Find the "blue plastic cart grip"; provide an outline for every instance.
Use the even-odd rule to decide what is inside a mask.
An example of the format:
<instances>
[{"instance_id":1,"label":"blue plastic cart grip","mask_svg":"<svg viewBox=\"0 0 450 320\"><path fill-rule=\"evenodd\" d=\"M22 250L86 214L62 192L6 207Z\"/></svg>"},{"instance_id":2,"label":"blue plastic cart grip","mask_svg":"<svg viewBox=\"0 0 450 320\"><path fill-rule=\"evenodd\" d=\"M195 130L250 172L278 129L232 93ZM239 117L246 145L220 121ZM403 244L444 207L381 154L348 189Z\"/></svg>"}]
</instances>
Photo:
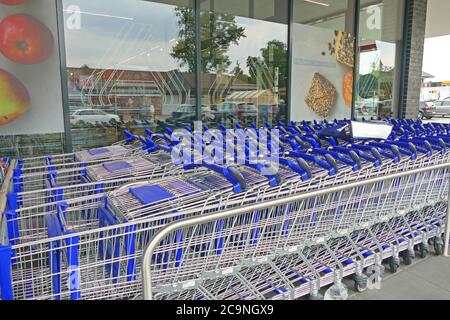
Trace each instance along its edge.
<instances>
[{"instance_id":1,"label":"blue plastic cart grip","mask_svg":"<svg viewBox=\"0 0 450 320\"><path fill-rule=\"evenodd\" d=\"M13 300L14 298L12 287L11 263L12 251L11 246L0 246L0 296L2 300Z\"/></svg>"},{"instance_id":2,"label":"blue plastic cart grip","mask_svg":"<svg viewBox=\"0 0 450 320\"><path fill-rule=\"evenodd\" d=\"M134 257L135 253L135 243L136 233L135 235L136 229L136 225L132 225L134 226L129 226L125 228L125 245L126 255L131 258L129 258L127 262L127 281L132 281L136 279L136 268L135 264L136 262Z\"/></svg>"},{"instance_id":3,"label":"blue plastic cart grip","mask_svg":"<svg viewBox=\"0 0 450 320\"><path fill-rule=\"evenodd\" d=\"M79 259L79 237L74 236L65 240L67 248L67 259L68 265L70 269L69 281L69 285L71 300L77 300L81 298L80 289L80 282Z\"/></svg>"},{"instance_id":4,"label":"blue plastic cart grip","mask_svg":"<svg viewBox=\"0 0 450 320\"><path fill-rule=\"evenodd\" d=\"M18 218L17 212L13 210L8 210L10 211L6 211L3 213L6 217L7 225L8 236L10 245L14 245L15 243L15 238L16 240L19 236L19 229L18 222L17 218Z\"/></svg>"}]
</instances>

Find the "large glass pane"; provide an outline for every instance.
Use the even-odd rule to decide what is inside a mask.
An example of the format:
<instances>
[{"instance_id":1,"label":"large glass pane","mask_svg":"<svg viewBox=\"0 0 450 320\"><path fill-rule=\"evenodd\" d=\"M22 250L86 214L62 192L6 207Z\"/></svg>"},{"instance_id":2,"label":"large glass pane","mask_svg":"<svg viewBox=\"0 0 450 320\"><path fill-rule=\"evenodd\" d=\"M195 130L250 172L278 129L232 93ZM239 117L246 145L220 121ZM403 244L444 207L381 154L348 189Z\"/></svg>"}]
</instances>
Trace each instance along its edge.
<instances>
[{"instance_id":1,"label":"large glass pane","mask_svg":"<svg viewBox=\"0 0 450 320\"><path fill-rule=\"evenodd\" d=\"M201 71L202 117L211 127L222 123L230 127L240 123L245 126L253 124L262 125L266 122L274 122L278 120L286 120L286 113L288 66L287 62L288 0L231 0L227 1L213 0L201 1ZM183 51L179 55L179 60L189 65L191 64Z\"/></svg>"},{"instance_id":2,"label":"large glass pane","mask_svg":"<svg viewBox=\"0 0 450 320\"><path fill-rule=\"evenodd\" d=\"M179 41L188 38L194 42L194 16L189 0L155 1L120 0L63 0L64 12L68 83L73 143L75 149L106 145L122 139L122 133L125 128L137 134L143 134L146 127L156 131L162 131L167 126L176 127L191 123L195 118L195 76L190 65L180 59L177 51L184 47L186 53L194 56L195 42L179 44Z\"/></svg>"},{"instance_id":3,"label":"large glass pane","mask_svg":"<svg viewBox=\"0 0 450 320\"><path fill-rule=\"evenodd\" d=\"M291 119L295 121L346 118L351 117L351 110L353 102L353 82L355 51L354 24L355 0L327 0L315 1L295 0L294 4L292 36L293 41L291 66L292 70L291 88L292 90Z\"/></svg>"},{"instance_id":4,"label":"large glass pane","mask_svg":"<svg viewBox=\"0 0 450 320\"><path fill-rule=\"evenodd\" d=\"M448 117L450 114L450 65L448 55L450 51L450 19L448 19L448 13L450 9L450 1L446 0L434 0L428 1L427 10L426 31L424 47L423 68L423 72L422 76L423 80L419 108L419 117L426 121L449 123Z\"/></svg>"},{"instance_id":5,"label":"large glass pane","mask_svg":"<svg viewBox=\"0 0 450 320\"><path fill-rule=\"evenodd\" d=\"M379 1L361 0L359 32L359 60L357 89L354 116L358 118L397 116L398 112L399 98L398 86L400 77L402 50L402 39L404 8L404 0L387 0Z\"/></svg>"}]
</instances>

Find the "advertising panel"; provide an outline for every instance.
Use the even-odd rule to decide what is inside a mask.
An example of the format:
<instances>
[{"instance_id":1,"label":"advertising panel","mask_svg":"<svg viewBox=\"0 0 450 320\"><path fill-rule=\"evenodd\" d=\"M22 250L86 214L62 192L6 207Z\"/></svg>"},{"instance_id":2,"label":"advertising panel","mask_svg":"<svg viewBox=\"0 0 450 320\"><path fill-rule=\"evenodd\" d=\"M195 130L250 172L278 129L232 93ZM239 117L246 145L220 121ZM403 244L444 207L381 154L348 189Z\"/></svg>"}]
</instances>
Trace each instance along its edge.
<instances>
[{"instance_id":1,"label":"advertising panel","mask_svg":"<svg viewBox=\"0 0 450 320\"><path fill-rule=\"evenodd\" d=\"M293 31L292 68L292 81L291 85L292 95L291 116L293 121L312 120L321 120L325 118L329 120L347 118L351 118L351 111L353 95L353 74L355 51L355 38L348 33L294 23Z\"/></svg>"},{"instance_id":2,"label":"advertising panel","mask_svg":"<svg viewBox=\"0 0 450 320\"><path fill-rule=\"evenodd\" d=\"M62 100L59 49L57 31L56 1L52 0L41 0L37 1L27 0L15 1L1 0L0 5L0 135L16 135L58 133L64 132L63 107Z\"/></svg>"}]
</instances>

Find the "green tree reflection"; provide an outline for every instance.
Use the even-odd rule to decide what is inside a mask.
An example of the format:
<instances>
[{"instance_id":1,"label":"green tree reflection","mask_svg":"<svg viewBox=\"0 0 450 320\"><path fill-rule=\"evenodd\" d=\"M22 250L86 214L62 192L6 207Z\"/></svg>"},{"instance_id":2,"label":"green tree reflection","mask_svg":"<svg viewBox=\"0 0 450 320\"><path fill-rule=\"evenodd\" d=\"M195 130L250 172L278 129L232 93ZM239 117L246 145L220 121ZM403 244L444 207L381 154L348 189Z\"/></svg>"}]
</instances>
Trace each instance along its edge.
<instances>
[{"instance_id":1,"label":"green tree reflection","mask_svg":"<svg viewBox=\"0 0 450 320\"><path fill-rule=\"evenodd\" d=\"M210 72L225 72L231 64L231 62L227 53L231 44L238 44L239 40L244 37L245 28L236 26L235 16L227 14L201 11L200 15L201 31L201 71L205 73ZM195 72L195 18L193 9L179 7L175 9L175 13L178 18L179 35L179 40L172 50L171 56L179 61L181 67L187 67L190 72Z\"/></svg>"}]
</instances>

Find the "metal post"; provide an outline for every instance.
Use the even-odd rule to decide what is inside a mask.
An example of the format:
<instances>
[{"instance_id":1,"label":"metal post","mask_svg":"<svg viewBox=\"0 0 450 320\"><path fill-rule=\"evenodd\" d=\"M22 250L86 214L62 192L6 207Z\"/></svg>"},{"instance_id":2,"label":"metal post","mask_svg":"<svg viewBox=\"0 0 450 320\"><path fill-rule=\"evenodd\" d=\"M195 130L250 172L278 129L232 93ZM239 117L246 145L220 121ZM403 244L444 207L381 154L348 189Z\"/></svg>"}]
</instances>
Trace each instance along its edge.
<instances>
[{"instance_id":1,"label":"metal post","mask_svg":"<svg viewBox=\"0 0 450 320\"><path fill-rule=\"evenodd\" d=\"M10 190L10 187L11 181L13 177L14 168L16 167L16 160L12 160L9 167L8 172L3 183L2 187L0 191L0 229L3 218L3 214L2 214L7 208L7 196ZM0 245L2 244L1 241L3 239L0 239Z\"/></svg>"},{"instance_id":2,"label":"metal post","mask_svg":"<svg viewBox=\"0 0 450 320\"><path fill-rule=\"evenodd\" d=\"M202 70L201 63L202 63L201 56L201 0L195 0L194 3L195 25L195 65L196 101L196 121L202 121L202 112L201 108L202 104L202 84L201 79L202 73L201 75Z\"/></svg>"},{"instance_id":3,"label":"metal post","mask_svg":"<svg viewBox=\"0 0 450 320\"><path fill-rule=\"evenodd\" d=\"M449 251L450 231L450 181L449 184L449 189L447 207L447 212L446 221L445 234L444 251L444 255L445 257L449 257Z\"/></svg>"},{"instance_id":4,"label":"metal post","mask_svg":"<svg viewBox=\"0 0 450 320\"><path fill-rule=\"evenodd\" d=\"M288 73L287 77L288 77L286 84L287 90L287 98L285 102L286 114L286 123L290 123L292 120L291 115L292 117L291 107L292 109L292 94L291 90L292 88L293 74L292 70L293 66L293 53L292 51L293 47L293 43L295 40L293 35L294 17L294 0L289 0L288 5L289 5L288 18L288 62L287 60L288 68ZM272 119L273 124L277 124L276 123L278 119ZM281 109L279 112L280 113Z\"/></svg>"},{"instance_id":5,"label":"metal post","mask_svg":"<svg viewBox=\"0 0 450 320\"><path fill-rule=\"evenodd\" d=\"M58 39L58 43L60 66L61 89L62 95L62 103L64 122L64 129L65 141L64 145L65 152L69 153L73 151L72 134L71 130L70 115L69 97L68 90L68 86L67 69L65 40L64 29L64 11L62 1L56 1L56 13L57 21Z\"/></svg>"}]
</instances>

